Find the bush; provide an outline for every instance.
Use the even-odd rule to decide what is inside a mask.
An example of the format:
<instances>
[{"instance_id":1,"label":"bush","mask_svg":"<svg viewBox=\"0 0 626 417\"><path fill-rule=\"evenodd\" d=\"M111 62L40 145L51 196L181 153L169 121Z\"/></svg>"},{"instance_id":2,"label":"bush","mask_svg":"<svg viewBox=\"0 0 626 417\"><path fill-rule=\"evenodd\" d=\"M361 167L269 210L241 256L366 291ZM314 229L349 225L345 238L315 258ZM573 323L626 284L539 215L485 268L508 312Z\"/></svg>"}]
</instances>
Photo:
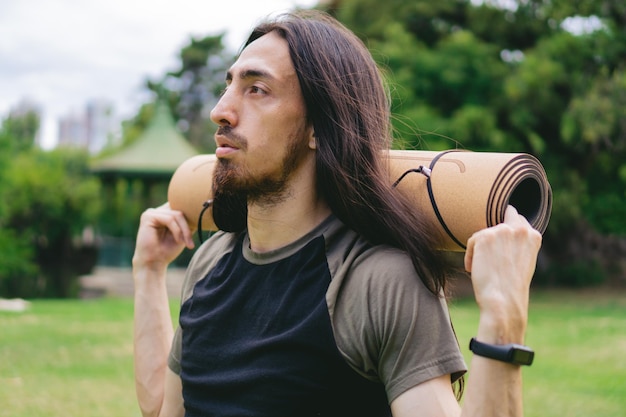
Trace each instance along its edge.
<instances>
[{"instance_id":1,"label":"bush","mask_svg":"<svg viewBox=\"0 0 626 417\"><path fill-rule=\"evenodd\" d=\"M96 178L90 176L87 169L87 155L82 152L66 150L47 152L37 149L18 152L2 173L0 195L0 225L3 230L0 240L1 259L0 272L0 289L4 295L18 297L69 297L77 294L77 275L94 266L85 263L95 258L81 238L84 229L96 220L100 206L99 192L100 186Z\"/></svg>"},{"instance_id":2,"label":"bush","mask_svg":"<svg viewBox=\"0 0 626 417\"><path fill-rule=\"evenodd\" d=\"M596 286L604 283L607 279L604 268L596 260L577 260L572 262L562 263L552 262L547 271L538 273L535 280L540 283L556 286L574 287L578 288Z\"/></svg>"}]
</instances>

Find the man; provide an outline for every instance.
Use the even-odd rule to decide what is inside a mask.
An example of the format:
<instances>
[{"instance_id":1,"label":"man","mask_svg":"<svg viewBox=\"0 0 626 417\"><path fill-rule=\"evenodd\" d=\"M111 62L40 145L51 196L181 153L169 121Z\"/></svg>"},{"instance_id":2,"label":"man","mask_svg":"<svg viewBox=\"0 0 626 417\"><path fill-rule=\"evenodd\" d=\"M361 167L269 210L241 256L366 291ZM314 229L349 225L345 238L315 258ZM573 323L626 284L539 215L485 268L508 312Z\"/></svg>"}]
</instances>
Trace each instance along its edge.
<instances>
[{"instance_id":1,"label":"man","mask_svg":"<svg viewBox=\"0 0 626 417\"><path fill-rule=\"evenodd\" d=\"M145 416L460 416L522 415L520 365L474 355L462 410L452 388L466 370L442 297L447 267L437 252L434 230L385 181L382 152L389 144L389 101L376 66L363 44L343 26L322 13L290 14L257 26L226 76L227 88L210 116L218 124L213 214L220 231L198 249L188 269L176 334L172 328L165 283L167 266L186 247L194 246L186 218L166 205L143 213L133 260L135 287L135 370L138 402ZM469 242L464 265L470 273L481 314L475 340L498 347L511 343L522 344L525 335L529 289L542 236L509 206L504 223L475 234Z\"/></svg>"}]
</instances>

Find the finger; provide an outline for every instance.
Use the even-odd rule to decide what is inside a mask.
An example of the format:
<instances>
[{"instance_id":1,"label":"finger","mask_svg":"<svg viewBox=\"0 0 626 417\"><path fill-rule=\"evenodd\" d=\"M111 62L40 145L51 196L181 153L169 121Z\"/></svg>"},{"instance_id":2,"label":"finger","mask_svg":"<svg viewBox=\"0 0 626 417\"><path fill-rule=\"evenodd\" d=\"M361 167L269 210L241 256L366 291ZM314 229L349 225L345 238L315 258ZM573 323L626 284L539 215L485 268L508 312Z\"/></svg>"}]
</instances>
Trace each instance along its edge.
<instances>
[{"instance_id":1,"label":"finger","mask_svg":"<svg viewBox=\"0 0 626 417\"><path fill-rule=\"evenodd\" d=\"M520 216L517 210L514 206L510 205L508 205L505 211L504 218L504 223L508 224L512 226L519 224L520 220L521 219L519 218L524 216Z\"/></svg>"},{"instance_id":2,"label":"finger","mask_svg":"<svg viewBox=\"0 0 626 417\"><path fill-rule=\"evenodd\" d=\"M517 224L517 225L530 226L528 219L523 215L519 214L517 210L514 206L509 205L505 211L504 222L513 226Z\"/></svg>"},{"instance_id":3,"label":"finger","mask_svg":"<svg viewBox=\"0 0 626 417\"><path fill-rule=\"evenodd\" d=\"M470 240L469 238L466 248L466 251L464 257L464 265L465 269L467 272L471 272L472 267L472 263L474 251L474 238L470 236Z\"/></svg>"},{"instance_id":4,"label":"finger","mask_svg":"<svg viewBox=\"0 0 626 417\"><path fill-rule=\"evenodd\" d=\"M182 240L189 249L193 249L194 245L191 232L187 221L182 212L178 211L173 211L175 220L181 233Z\"/></svg>"},{"instance_id":5,"label":"finger","mask_svg":"<svg viewBox=\"0 0 626 417\"><path fill-rule=\"evenodd\" d=\"M177 243L181 243L192 249L194 245L190 230L182 212L166 209L161 207L147 210L146 212L148 224L156 229L163 228L167 229L172 237Z\"/></svg>"},{"instance_id":6,"label":"finger","mask_svg":"<svg viewBox=\"0 0 626 417\"><path fill-rule=\"evenodd\" d=\"M194 244L189 227L185 217L180 211L167 210L164 214L164 219L167 223L168 228L176 240L177 242L185 244L190 249L194 247Z\"/></svg>"}]
</instances>

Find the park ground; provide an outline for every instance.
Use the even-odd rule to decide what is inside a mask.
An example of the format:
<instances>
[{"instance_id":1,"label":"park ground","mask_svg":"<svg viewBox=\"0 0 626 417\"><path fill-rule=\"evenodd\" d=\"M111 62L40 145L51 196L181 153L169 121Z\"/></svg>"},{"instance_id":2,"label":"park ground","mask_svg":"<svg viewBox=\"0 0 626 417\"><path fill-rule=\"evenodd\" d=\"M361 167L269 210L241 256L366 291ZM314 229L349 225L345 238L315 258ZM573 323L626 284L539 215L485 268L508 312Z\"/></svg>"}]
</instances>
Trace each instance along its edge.
<instances>
[{"instance_id":1,"label":"park ground","mask_svg":"<svg viewBox=\"0 0 626 417\"><path fill-rule=\"evenodd\" d=\"M127 272L116 274L100 270L96 275L84 279L83 298L71 300L29 300L27 309L21 312L0 311L0 417L51 416L132 417L140 415L136 402L133 381L132 319L133 314L132 279ZM532 289L527 343L536 350L536 359L532 366L524 369L524 404L527 417L548 417L565 415L571 417L623 417L626 412L626 290L597 287L578 290L554 289ZM460 296L450 300L450 310L460 344L468 363L472 359L466 344L475 333L478 311L471 296ZM169 279L173 324L177 318L178 297L183 271L172 270ZM102 287L102 274L107 275L112 287Z\"/></svg>"}]
</instances>

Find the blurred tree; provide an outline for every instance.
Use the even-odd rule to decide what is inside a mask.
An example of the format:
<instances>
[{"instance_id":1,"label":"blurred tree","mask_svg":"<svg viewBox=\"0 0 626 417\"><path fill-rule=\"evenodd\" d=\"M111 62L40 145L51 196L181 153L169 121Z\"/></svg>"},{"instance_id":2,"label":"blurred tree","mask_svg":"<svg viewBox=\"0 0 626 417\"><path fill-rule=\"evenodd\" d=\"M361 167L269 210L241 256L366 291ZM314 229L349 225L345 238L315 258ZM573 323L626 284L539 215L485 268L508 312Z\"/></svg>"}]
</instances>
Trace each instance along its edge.
<instances>
[{"instance_id":1,"label":"blurred tree","mask_svg":"<svg viewBox=\"0 0 626 417\"><path fill-rule=\"evenodd\" d=\"M191 37L189 43L183 47L179 53L180 68L175 71L169 72L157 79L146 79L145 88L154 93L154 101L142 105L134 117L123 122L123 147L131 144L147 126L153 115L156 103L160 98L167 102L181 132L195 148L202 152L213 153L215 148L213 137L216 127L210 120L210 113L225 85L225 71L232 62L234 57L223 45L223 33L199 38ZM106 149L104 155L115 152L119 149Z\"/></svg>"},{"instance_id":2,"label":"blurred tree","mask_svg":"<svg viewBox=\"0 0 626 417\"><path fill-rule=\"evenodd\" d=\"M20 123L7 117L0 127L0 295L8 294L12 292L7 290L8 281L14 277L29 276L36 274L37 268L33 261L33 251L28 241L7 226L7 219L10 209L9 204L10 200L9 189L6 179L6 175L19 142L14 137L20 135L13 131L13 127ZM26 141L28 147L32 146L32 141Z\"/></svg>"},{"instance_id":3,"label":"blurred tree","mask_svg":"<svg viewBox=\"0 0 626 417\"><path fill-rule=\"evenodd\" d=\"M76 277L81 273L85 273L94 265L96 249L93 243L82 238L85 230L95 219L99 209L99 184L97 180L88 176L87 165L88 155L82 152L66 150L47 152L34 147L34 137L20 136L23 129L14 130L14 126L23 126L25 122L9 116L3 123L0 133L0 146L11 149L10 153L4 154L0 174L0 293L6 296L32 297L37 296L68 297L76 294L77 287ZM27 141L30 146L22 146Z\"/></svg>"},{"instance_id":4,"label":"blurred tree","mask_svg":"<svg viewBox=\"0 0 626 417\"><path fill-rule=\"evenodd\" d=\"M38 113L32 109L23 113L15 114L11 112L8 117L3 120L2 125L2 138L0 140L2 148L6 156L25 150L31 149L34 145L36 136L40 126L40 121Z\"/></svg>"},{"instance_id":5,"label":"blurred tree","mask_svg":"<svg viewBox=\"0 0 626 417\"><path fill-rule=\"evenodd\" d=\"M624 138L626 115L626 3L613 0L541 0L499 1L441 0L437 2L422 0L392 0L385 2L370 0L335 0L327 6L329 11L363 38L383 69L391 87L397 147L431 149L461 147L478 150L532 153L540 158L553 185L554 203L551 223L545 235L539 274L548 282L567 282L564 266L574 258L586 264L589 277L610 276L626 283L626 266L620 261L626 257L626 146Z\"/></svg>"},{"instance_id":6,"label":"blurred tree","mask_svg":"<svg viewBox=\"0 0 626 417\"><path fill-rule=\"evenodd\" d=\"M213 135L216 128L209 118L210 111L216 103L220 93L225 86L225 73L233 58L232 54L223 47L223 34L199 38L191 37L190 42L182 48L179 54L180 68L164 75L160 81L146 81L147 87L158 95L167 99L180 129L194 147L205 152L210 153L215 150Z\"/></svg>"}]
</instances>

